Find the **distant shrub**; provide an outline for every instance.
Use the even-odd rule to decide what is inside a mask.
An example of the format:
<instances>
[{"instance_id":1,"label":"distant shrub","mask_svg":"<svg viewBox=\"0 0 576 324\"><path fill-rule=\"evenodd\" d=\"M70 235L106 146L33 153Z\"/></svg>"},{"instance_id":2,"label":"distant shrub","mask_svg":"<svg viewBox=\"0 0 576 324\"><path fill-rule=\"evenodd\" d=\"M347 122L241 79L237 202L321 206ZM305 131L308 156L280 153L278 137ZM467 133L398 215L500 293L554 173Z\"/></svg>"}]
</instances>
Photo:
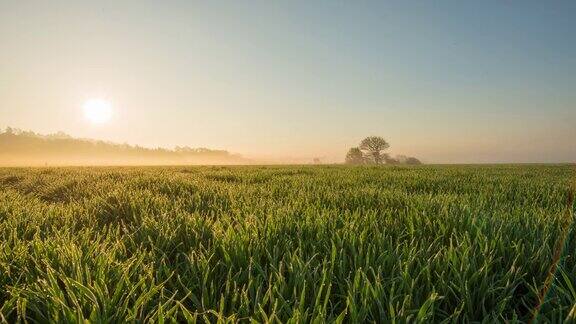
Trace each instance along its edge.
<instances>
[{"instance_id":1,"label":"distant shrub","mask_svg":"<svg viewBox=\"0 0 576 324\"><path fill-rule=\"evenodd\" d=\"M419 165L423 163L418 159L414 157L408 157L405 162L405 164L412 165Z\"/></svg>"}]
</instances>

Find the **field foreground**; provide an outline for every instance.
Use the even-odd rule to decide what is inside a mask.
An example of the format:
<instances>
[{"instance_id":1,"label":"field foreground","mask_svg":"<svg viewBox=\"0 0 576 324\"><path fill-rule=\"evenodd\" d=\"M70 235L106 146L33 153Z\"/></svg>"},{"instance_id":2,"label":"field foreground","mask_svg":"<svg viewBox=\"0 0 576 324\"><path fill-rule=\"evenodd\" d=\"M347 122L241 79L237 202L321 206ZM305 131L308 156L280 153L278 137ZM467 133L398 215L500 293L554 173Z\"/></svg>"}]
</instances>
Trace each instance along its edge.
<instances>
[{"instance_id":1,"label":"field foreground","mask_svg":"<svg viewBox=\"0 0 576 324\"><path fill-rule=\"evenodd\" d=\"M248 320L278 322L342 321L347 322L409 322L529 321L534 318L541 322L576 321L576 236L573 218L574 165L499 166L344 167L340 166L242 167L195 167L0 169L0 321L61 322L189 321L207 322Z\"/></svg>"}]
</instances>

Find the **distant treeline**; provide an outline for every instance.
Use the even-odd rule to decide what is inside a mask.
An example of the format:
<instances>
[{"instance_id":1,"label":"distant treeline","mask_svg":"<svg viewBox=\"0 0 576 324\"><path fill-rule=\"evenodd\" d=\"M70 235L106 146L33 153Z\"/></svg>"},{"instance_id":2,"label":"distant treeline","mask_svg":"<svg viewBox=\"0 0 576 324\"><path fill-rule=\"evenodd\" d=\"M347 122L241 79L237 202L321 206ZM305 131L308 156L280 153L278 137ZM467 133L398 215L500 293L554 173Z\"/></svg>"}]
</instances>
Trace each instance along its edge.
<instances>
[{"instance_id":1,"label":"distant treeline","mask_svg":"<svg viewBox=\"0 0 576 324\"><path fill-rule=\"evenodd\" d=\"M173 150L158 148L153 149L125 144L117 144L98 140L82 139L74 138L62 132L48 135L42 135L29 131L24 131L8 127L6 130L0 130L0 166L31 166L54 165L170 165L193 164L246 164L250 161L237 154L233 154L224 150L215 150L203 148L177 147Z\"/></svg>"}]
</instances>

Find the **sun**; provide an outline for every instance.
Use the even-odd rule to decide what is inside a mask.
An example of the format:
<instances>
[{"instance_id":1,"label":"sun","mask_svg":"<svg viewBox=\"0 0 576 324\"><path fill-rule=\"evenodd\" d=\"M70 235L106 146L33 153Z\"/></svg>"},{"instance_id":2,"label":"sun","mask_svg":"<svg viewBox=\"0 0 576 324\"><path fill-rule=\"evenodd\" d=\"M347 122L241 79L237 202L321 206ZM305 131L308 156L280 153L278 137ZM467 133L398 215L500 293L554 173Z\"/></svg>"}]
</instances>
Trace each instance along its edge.
<instances>
[{"instance_id":1,"label":"sun","mask_svg":"<svg viewBox=\"0 0 576 324\"><path fill-rule=\"evenodd\" d=\"M92 123L97 124L101 124L109 122L111 120L113 113L113 109L112 105L109 101L101 99L89 99L84 103L83 108L85 118Z\"/></svg>"}]
</instances>

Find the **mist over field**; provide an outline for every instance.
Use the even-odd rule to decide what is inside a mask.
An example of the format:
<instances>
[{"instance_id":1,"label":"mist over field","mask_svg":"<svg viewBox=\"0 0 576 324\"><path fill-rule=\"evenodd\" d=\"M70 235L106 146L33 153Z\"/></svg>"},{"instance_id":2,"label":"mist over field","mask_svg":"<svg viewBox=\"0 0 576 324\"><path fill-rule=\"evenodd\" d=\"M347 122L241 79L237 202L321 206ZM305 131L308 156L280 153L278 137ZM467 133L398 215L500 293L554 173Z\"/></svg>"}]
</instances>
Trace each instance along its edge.
<instances>
[{"instance_id":1,"label":"mist over field","mask_svg":"<svg viewBox=\"0 0 576 324\"><path fill-rule=\"evenodd\" d=\"M193 165L206 164L210 165L227 164L249 164L253 162L241 156L224 150L213 150L205 148L199 148L177 147L173 150L159 148L153 149L127 145L116 144L102 141L83 139L76 139L63 133L44 136L35 133L9 130L5 132L0 132L0 166L64 166L85 165L89 166L124 165Z\"/></svg>"},{"instance_id":2,"label":"mist over field","mask_svg":"<svg viewBox=\"0 0 576 324\"><path fill-rule=\"evenodd\" d=\"M173 149L155 148L155 149L90 139L78 139L61 132L55 134L43 135L30 131L24 131L9 127L5 130L0 130L0 166L135 166L158 165L212 165L285 164L326 164L326 161L318 157L304 159L291 157L266 159L248 158L236 153L231 153L225 150L217 150L205 148L194 148L177 146ZM390 145L383 137L371 136L364 139L359 147L353 147L342 159L344 163L351 164L375 165L382 164L422 164L417 158L403 155L394 156L386 151Z\"/></svg>"}]
</instances>

